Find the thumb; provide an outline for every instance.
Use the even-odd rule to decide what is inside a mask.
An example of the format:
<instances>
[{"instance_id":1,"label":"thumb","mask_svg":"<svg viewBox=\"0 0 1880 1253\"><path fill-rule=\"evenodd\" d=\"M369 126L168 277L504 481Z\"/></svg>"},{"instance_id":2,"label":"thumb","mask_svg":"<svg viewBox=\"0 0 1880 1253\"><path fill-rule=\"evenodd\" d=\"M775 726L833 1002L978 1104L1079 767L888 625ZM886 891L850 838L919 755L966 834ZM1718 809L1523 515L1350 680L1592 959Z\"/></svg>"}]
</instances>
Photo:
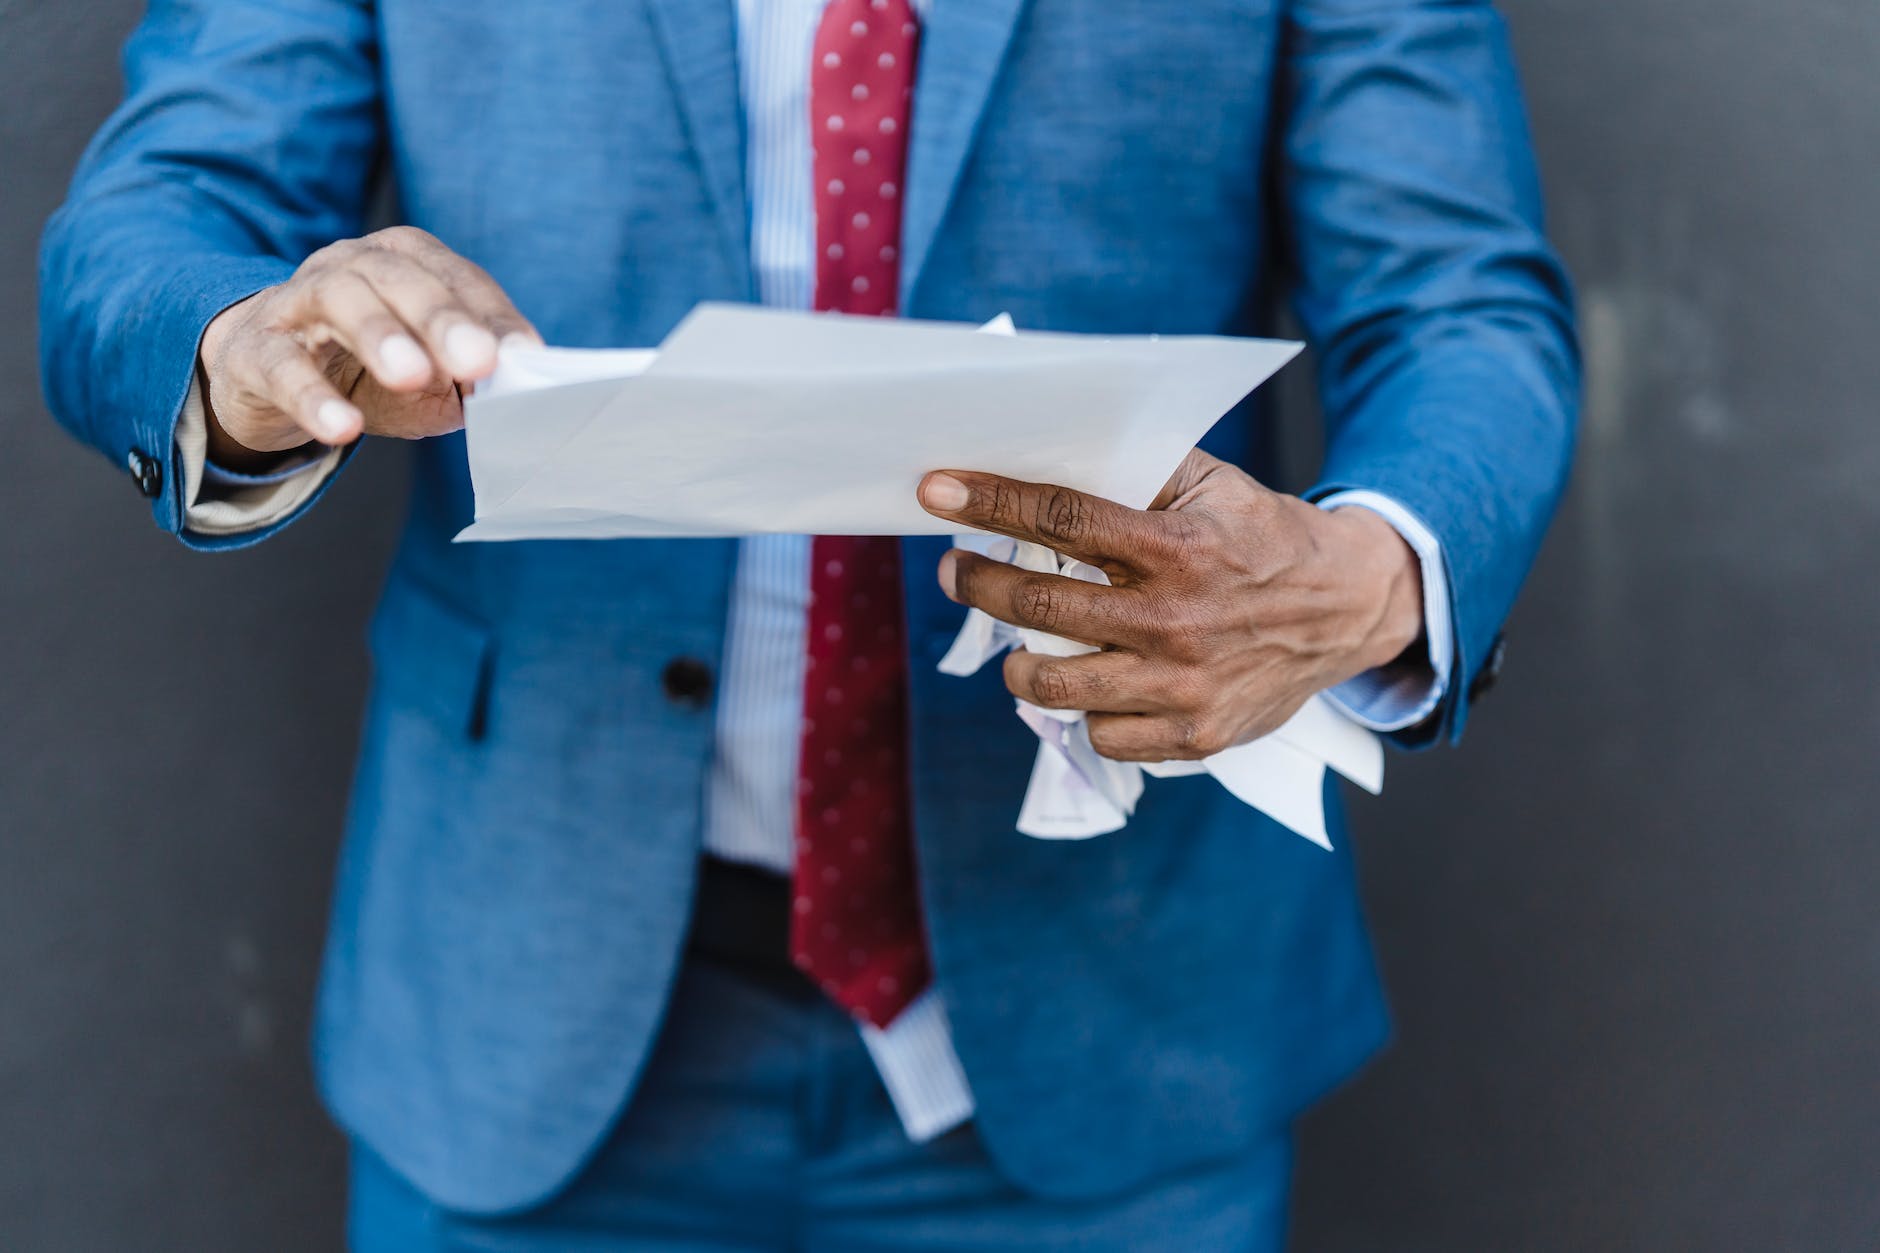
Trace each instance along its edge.
<instances>
[{"instance_id":1,"label":"thumb","mask_svg":"<svg viewBox=\"0 0 1880 1253\"><path fill-rule=\"evenodd\" d=\"M452 380L435 378L419 392L391 392L380 385L368 374L360 382L353 398L366 416L366 430L371 434L403 439L421 439L451 433L462 428L464 421L463 395Z\"/></svg>"},{"instance_id":2,"label":"thumb","mask_svg":"<svg viewBox=\"0 0 1880 1253\"><path fill-rule=\"evenodd\" d=\"M1226 464L1198 448L1190 451L1148 507L1151 510L1163 510L1181 507L1183 501L1200 487L1203 482Z\"/></svg>"}]
</instances>

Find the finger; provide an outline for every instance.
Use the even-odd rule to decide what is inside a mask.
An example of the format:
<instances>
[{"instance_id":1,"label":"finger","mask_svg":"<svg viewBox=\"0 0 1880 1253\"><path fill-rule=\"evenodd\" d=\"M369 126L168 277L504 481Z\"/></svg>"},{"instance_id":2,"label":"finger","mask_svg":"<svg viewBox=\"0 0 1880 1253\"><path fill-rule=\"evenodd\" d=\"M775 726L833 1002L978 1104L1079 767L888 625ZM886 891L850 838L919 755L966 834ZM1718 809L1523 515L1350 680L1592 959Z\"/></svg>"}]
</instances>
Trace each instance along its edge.
<instances>
[{"instance_id":1,"label":"finger","mask_svg":"<svg viewBox=\"0 0 1880 1253\"><path fill-rule=\"evenodd\" d=\"M355 266L384 301L421 338L439 377L462 382L488 376L496 367L497 335L481 323L443 279L418 261L384 248L361 252Z\"/></svg>"},{"instance_id":2,"label":"finger","mask_svg":"<svg viewBox=\"0 0 1880 1253\"><path fill-rule=\"evenodd\" d=\"M499 341L516 334L539 345L541 337L533 325L517 309L504 290L487 272L428 233L412 227L399 227L383 231L373 237L394 252L410 257L446 284L475 320Z\"/></svg>"},{"instance_id":3,"label":"finger","mask_svg":"<svg viewBox=\"0 0 1880 1253\"><path fill-rule=\"evenodd\" d=\"M323 276L306 290L300 314L306 322L317 323L322 333L351 352L381 386L393 392L417 391L429 386L436 374L430 354L373 283L353 269L341 269Z\"/></svg>"},{"instance_id":4,"label":"finger","mask_svg":"<svg viewBox=\"0 0 1880 1253\"><path fill-rule=\"evenodd\" d=\"M231 365L237 376L234 382L245 392L260 397L315 440L331 445L342 445L358 437L364 428L362 411L345 398L304 347L286 334L270 333L263 336L254 351L240 354Z\"/></svg>"},{"instance_id":5,"label":"finger","mask_svg":"<svg viewBox=\"0 0 1880 1253\"><path fill-rule=\"evenodd\" d=\"M463 427L463 406L456 386L447 382L436 384L419 393L392 393L377 389L377 385L369 382L354 397L370 415L370 434L401 439L422 439L455 432Z\"/></svg>"},{"instance_id":6,"label":"finger","mask_svg":"<svg viewBox=\"0 0 1880 1253\"><path fill-rule=\"evenodd\" d=\"M1102 498L1059 486L1025 482L977 472L946 470L927 474L919 487L919 500L930 513L967 526L1033 542L1094 565L1138 568L1165 555L1167 544L1158 516L1128 508Z\"/></svg>"},{"instance_id":7,"label":"finger","mask_svg":"<svg viewBox=\"0 0 1880 1253\"><path fill-rule=\"evenodd\" d=\"M1203 759L1227 746L1211 742L1205 729L1193 718L1175 714L1101 713L1092 713L1086 720L1090 742L1100 755L1118 761L1151 762Z\"/></svg>"},{"instance_id":8,"label":"finger","mask_svg":"<svg viewBox=\"0 0 1880 1253\"><path fill-rule=\"evenodd\" d=\"M1004 679L1009 690L1020 699L1049 709L1134 713L1154 712L1166 707L1157 667L1141 654L1125 650L1113 650L1069 658L1053 657L1020 649L1007 653L1004 663Z\"/></svg>"},{"instance_id":9,"label":"finger","mask_svg":"<svg viewBox=\"0 0 1880 1253\"><path fill-rule=\"evenodd\" d=\"M505 291L479 266L453 254L456 264L445 276L446 281L475 318L501 342L515 336L539 345L543 338L530 321L518 311Z\"/></svg>"},{"instance_id":10,"label":"finger","mask_svg":"<svg viewBox=\"0 0 1880 1253\"><path fill-rule=\"evenodd\" d=\"M1005 622L1099 646L1110 644L1136 648L1146 643L1150 634L1142 620L1139 591L1096 584L1055 574L1036 573L955 548L942 556L938 576L943 591L954 601L980 609Z\"/></svg>"}]
</instances>

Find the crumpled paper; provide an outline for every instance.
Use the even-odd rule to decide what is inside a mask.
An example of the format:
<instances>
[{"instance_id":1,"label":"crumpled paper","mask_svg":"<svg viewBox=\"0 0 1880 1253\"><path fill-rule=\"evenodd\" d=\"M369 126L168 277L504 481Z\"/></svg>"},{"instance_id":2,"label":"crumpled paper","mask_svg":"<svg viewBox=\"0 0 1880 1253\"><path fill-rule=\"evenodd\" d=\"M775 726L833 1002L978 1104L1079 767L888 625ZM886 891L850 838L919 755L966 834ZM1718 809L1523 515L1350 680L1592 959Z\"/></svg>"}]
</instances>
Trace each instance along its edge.
<instances>
[{"instance_id":1,"label":"crumpled paper","mask_svg":"<svg viewBox=\"0 0 1880 1253\"><path fill-rule=\"evenodd\" d=\"M1321 695L1313 697L1286 723L1267 736L1199 760L1140 764L1114 761L1098 754L1090 742L1084 712L1046 709L1017 699L1015 712L1040 739L1032 774L1016 823L1019 832L1041 839L1082 839L1113 832L1125 826L1145 788L1144 775L1162 778L1208 773L1237 798L1314 843L1331 848L1323 811L1324 775L1328 767L1374 795L1382 788L1383 756L1381 741ZM973 608L937 669L964 678L1013 647L1063 658L1098 651L1092 647L1043 632L1011 625ZM958 537L958 546L1027 570L1107 584L1103 571L1036 544L983 534Z\"/></svg>"}]
</instances>

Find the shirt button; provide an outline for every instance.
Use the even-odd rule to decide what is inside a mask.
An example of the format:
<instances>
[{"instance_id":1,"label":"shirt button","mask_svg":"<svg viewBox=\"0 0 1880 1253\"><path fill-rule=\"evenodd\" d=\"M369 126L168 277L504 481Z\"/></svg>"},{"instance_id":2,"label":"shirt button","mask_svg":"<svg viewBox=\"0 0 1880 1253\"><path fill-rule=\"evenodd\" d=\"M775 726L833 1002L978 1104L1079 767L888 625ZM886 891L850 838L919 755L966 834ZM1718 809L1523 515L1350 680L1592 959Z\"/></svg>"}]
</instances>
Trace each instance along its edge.
<instances>
[{"instance_id":1,"label":"shirt button","mask_svg":"<svg viewBox=\"0 0 1880 1253\"><path fill-rule=\"evenodd\" d=\"M161 463L134 446L129 451L126 462L128 470L141 494L147 498L154 499L161 495L163 479L163 469Z\"/></svg>"},{"instance_id":2,"label":"shirt button","mask_svg":"<svg viewBox=\"0 0 1880 1253\"><path fill-rule=\"evenodd\" d=\"M661 681L665 696L675 704L693 710L701 710L709 704L714 680L711 669L705 662L693 657L679 657L668 661L662 672Z\"/></svg>"}]
</instances>

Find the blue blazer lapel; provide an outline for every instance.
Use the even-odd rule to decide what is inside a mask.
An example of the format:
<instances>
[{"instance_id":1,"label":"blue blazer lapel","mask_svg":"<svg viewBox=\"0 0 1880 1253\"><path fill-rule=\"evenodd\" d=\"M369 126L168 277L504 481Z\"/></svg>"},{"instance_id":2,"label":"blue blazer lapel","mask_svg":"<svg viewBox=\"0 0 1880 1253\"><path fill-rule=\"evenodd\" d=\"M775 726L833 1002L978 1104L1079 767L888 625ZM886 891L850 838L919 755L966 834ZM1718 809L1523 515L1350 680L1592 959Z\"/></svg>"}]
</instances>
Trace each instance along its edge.
<instances>
[{"instance_id":1,"label":"blue blazer lapel","mask_svg":"<svg viewBox=\"0 0 1880 1253\"><path fill-rule=\"evenodd\" d=\"M736 268L750 283L749 220L744 164L744 132L733 0L647 0L666 64L727 248Z\"/></svg>"},{"instance_id":2,"label":"blue blazer lapel","mask_svg":"<svg viewBox=\"0 0 1880 1253\"><path fill-rule=\"evenodd\" d=\"M901 289L904 308L915 289L966 162L982 114L1026 0L934 0L924 24L910 131L910 147L904 208Z\"/></svg>"}]
</instances>

